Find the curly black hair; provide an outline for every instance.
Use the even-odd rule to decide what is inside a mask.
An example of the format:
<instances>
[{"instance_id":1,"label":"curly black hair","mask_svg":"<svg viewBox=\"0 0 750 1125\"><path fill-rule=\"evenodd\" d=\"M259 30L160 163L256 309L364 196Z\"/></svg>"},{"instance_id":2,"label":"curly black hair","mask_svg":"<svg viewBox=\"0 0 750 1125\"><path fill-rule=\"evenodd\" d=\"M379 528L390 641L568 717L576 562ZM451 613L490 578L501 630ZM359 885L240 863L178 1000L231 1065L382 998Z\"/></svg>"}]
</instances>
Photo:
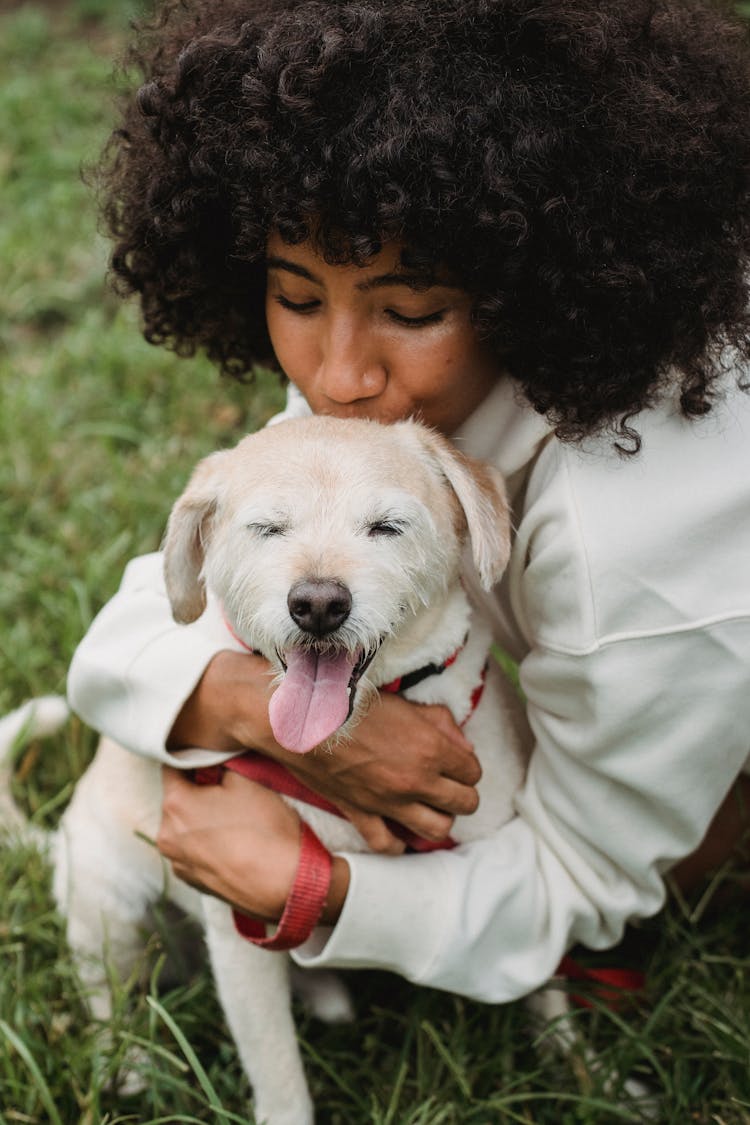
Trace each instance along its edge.
<instances>
[{"instance_id":1,"label":"curly black hair","mask_svg":"<svg viewBox=\"0 0 750 1125\"><path fill-rule=\"evenodd\" d=\"M563 440L575 440L605 427L633 437L628 420L668 388L677 388L686 417L709 411L728 357L748 359L748 197L750 185L750 44L746 25L720 0L169 0L156 19L141 27L130 56L144 82L126 101L99 168L103 217L114 244L112 267L119 290L140 295L146 339L190 355L200 347L226 371L242 378L257 361L273 361L264 318L265 242L273 228L291 245L312 236L329 263L363 262L389 240L401 240L407 266L447 269L472 296L474 322L534 408L548 417Z\"/></svg>"}]
</instances>

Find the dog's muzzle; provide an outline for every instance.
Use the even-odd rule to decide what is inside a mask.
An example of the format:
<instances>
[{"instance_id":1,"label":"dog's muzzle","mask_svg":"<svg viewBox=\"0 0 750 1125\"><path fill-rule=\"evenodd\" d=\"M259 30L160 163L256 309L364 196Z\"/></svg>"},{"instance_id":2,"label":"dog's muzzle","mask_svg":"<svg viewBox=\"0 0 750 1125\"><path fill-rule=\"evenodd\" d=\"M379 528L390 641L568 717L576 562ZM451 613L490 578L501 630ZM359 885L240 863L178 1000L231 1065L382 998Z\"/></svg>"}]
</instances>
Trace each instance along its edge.
<instances>
[{"instance_id":1,"label":"dog's muzzle","mask_svg":"<svg viewBox=\"0 0 750 1125\"><path fill-rule=\"evenodd\" d=\"M286 673L269 703L269 717L275 738L284 748L299 753L305 753L329 739L348 719L352 712L359 681L380 646L353 649L337 634L352 612L352 595L347 586L335 579L307 578L296 582L289 591L286 601L290 616L299 630L298 640L277 653Z\"/></svg>"}]
</instances>

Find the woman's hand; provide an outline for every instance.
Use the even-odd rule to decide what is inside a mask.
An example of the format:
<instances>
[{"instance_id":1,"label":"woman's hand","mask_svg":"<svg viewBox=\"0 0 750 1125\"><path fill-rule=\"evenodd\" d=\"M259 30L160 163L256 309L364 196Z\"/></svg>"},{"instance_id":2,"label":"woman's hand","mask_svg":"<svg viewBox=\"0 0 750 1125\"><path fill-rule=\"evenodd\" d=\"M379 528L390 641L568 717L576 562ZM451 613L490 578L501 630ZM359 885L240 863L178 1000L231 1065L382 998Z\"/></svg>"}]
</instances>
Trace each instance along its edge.
<instances>
[{"instance_id":1,"label":"woman's hand","mask_svg":"<svg viewBox=\"0 0 750 1125\"><path fill-rule=\"evenodd\" d=\"M308 786L341 808L375 851L398 852L404 849L401 841L387 828L384 818L394 819L416 834L437 841L449 836L454 816L473 812L479 802L475 787L482 773L472 747L445 707L414 705L397 696L382 695L373 704L352 735L327 752L317 749L304 756L281 749L272 736L267 707L273 689L267 663L259 657L227 651L216 655L177 719L170 738L170 749L193 746L229 751L253 748L282 763Z\"/></svg>"},{"instance_id":2,"label":"woman's hand","mask_svg":"<svg viewBox=\"0 0 750 1125\"><path fill-rule=\"evenodd\" d=\"M472 813L479 803L475 786L482 772L471 746L445 707L416 705L394 695L381 695L356 727L354 734L327 751L317 749L306 755L286 755L283 763L311 788L327 797L345 812L375 851L399 852L404 845L389 829L382 818L393 819L420 836L437 842L449 835L455 815Z\"/></svg>"},{"instance_id":3,"label":"woman's hand","mask_svg":"<svg viewBox=\"0 0 750 1125\"><path fill-rule=\"evenodd\" d=\"M163 799L161 827L157 839L157 847L169 861L176 876L200 890L214 895L261 921L278 922L296 874L300 848L300 824L298 815L276 794L230 771L224 772L220 785L197 785L182 771L165 767L163 771ZM321 920L331 925L337 919L348 890L349 866L342 857L334 857L330 889Z\"/></svg>"}]
</instances>

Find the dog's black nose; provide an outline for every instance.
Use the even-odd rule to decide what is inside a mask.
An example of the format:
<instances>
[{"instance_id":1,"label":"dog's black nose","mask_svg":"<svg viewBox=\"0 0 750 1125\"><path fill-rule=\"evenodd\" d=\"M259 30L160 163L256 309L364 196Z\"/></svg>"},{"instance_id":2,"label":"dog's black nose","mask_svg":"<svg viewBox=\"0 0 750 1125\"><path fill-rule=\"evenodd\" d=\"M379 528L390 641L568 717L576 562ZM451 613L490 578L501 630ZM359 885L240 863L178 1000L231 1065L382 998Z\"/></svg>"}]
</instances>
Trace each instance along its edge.
<instances>
[{"instance_id":1,"label":"dog's black nose","mask_svg":"<svg viewBox=\"0 0 750 1125\"><path fill-rule=\"evenodd\" d=\"M297 582L289 591L287 602L290 615L301 629L316 636L323 636L336 630L348 618L352 605L351 593L346 586L333 580L321 579L311 579Z\"/></svg>"}]
</instances>

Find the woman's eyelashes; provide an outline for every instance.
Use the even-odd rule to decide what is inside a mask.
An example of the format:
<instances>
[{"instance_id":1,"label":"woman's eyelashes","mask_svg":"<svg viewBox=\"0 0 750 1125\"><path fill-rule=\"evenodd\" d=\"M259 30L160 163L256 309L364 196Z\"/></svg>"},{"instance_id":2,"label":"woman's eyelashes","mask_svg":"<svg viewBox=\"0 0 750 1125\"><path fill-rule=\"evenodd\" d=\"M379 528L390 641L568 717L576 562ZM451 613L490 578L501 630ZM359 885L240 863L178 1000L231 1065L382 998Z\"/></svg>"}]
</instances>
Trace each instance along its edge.
<instances>
[{"instance_id":1,"label":"woman's eyelashes","mask_svg":"<svg viewBox=\"0 0 750 1125\"><path fill-rule=\"evenodd\" d=\"M433 324L440 323L444 316L446 309L440 309L431 313L418 316L410 316L389 308L385 310L387 316L394 321L399 324L410 327L418 327Z\"/></svg>"},{"instance_id":2,"label":"woman's eyelashes","mask_svg":"<svg viewBox=\"0 0 750 1125\"><path fill-rule=\"evenodd\" d=\"M293 301L281 294L276 294L274 300L283 308L296 313L303 315L311 313L320 307L320 302L317 298L301 302Z\"/></svg>"},{"instance_id":3,"label":"woman's eyelashes","mask_svg":"<svg viewBox=\"0 0 750 1125\"><path fill-rule=\"evenodd\" d=\"M442 308L429 313L417 315L411 315L389 307L384 310L385 316L390 320L400 325L408 327L420 327L439 323L443 320L446 310ZM298 315L309 315L317 311L321 306L321 302L318 298L302 301L295 301L281 294L275 294L274 299L279 306Z\"/></svg>"}]
</instances>

